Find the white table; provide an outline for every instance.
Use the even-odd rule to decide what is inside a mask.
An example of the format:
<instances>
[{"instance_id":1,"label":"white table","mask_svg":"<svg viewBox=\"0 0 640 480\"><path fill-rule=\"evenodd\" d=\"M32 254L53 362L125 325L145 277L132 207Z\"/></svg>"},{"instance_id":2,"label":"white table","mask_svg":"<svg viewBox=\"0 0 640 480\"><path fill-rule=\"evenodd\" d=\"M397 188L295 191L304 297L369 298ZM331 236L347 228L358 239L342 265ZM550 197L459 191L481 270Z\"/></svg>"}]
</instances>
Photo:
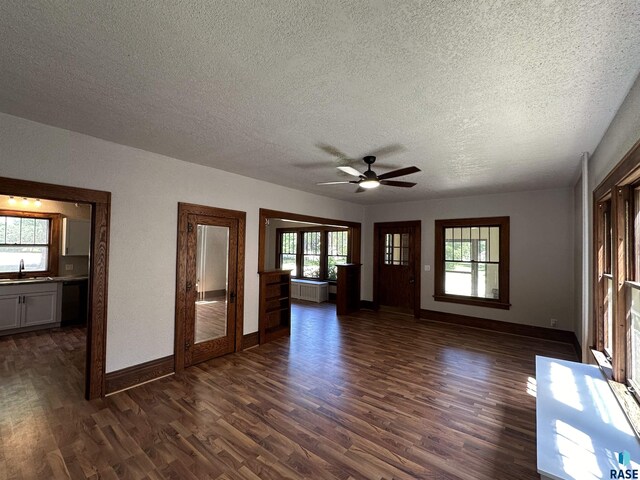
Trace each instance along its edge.
<instances>
[{"instance_id":1,"label":"white table","mask_svg":"<svg viewBox=\"0 0 640 480\"><path fill-rule=\"evenodd\" d=\"M613 478L610 470L638 470L638 476L628 478L640 478L640 444L599 367L590 365L536 356L537 467L542 479L555 479L597 480ZM631 464L628 468L618 463L618 453L626 450L630 453Z\"/></svg>"}]
</instances>

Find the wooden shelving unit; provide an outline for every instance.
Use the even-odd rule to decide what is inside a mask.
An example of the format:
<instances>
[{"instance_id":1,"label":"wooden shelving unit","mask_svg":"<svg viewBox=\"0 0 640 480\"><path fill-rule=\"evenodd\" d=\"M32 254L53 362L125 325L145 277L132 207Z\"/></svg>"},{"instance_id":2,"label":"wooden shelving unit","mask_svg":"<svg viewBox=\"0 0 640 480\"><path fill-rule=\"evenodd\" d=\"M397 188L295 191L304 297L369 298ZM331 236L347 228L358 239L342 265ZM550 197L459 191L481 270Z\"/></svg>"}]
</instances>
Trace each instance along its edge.
<instances>
[{"instance_id":1,"label":"wooden shelving unit","mask_svg":"<svg viewBox=\"0 0 640 480\"><path fill-rule=\"evenodd\" d=\"M291 306L291 291L290 270L274 270L272 271L259 272L260 280L259 328L259 343L262 344L290 334Z\"/></svg>"}]
</instances>

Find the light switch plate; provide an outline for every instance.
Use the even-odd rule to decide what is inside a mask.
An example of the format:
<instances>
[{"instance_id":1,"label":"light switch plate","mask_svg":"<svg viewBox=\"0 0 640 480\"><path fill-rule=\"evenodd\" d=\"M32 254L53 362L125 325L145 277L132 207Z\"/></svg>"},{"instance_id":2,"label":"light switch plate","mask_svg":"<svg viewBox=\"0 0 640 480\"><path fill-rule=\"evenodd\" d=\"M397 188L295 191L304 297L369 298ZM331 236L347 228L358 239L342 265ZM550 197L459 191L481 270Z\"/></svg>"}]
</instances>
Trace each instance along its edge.
<instances>
[{"instance_id":1,"label":"light switch plate","mask_svg":"<svg viewBox=\"0 0 640 480\"><path fill-rule=\"evenodd\" d=\"M65 264L65 271L72 271L74 266L72 265L74 264Z\"/></svg>"}]
</instances>

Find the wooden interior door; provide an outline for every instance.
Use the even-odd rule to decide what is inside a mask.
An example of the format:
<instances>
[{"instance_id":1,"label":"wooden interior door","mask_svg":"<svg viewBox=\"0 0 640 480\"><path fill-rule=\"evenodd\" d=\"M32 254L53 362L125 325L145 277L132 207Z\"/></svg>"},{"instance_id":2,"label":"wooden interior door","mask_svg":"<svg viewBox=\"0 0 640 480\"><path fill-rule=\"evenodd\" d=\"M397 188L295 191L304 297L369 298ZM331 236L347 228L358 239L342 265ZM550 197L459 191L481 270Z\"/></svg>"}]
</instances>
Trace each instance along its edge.
<instances>
[{"instance_id":1,"label":"wooden interior door","mask_svg":"<svg viewBox=\"0 0 640 480\"><path fill-rule=\"evenodd\" d=\"M176 370L239 350L242 342L242 309L244 258L244 212L239 212L187 204L179 204L178 263L176 301L176 353L175 358Z\"/></svg>"},{"instance_id":2,"label":"wooden interior door","mask_svg":"<svg viewBox=\"0 0 640 480\"><path fill-rule=\"evenodd\" d=\"M410 313L419 318L420 307L420 221L406 222L380 223L374 224L374 304L376 308L386 308L404 313Z\"/></svg>"}]
</instances>

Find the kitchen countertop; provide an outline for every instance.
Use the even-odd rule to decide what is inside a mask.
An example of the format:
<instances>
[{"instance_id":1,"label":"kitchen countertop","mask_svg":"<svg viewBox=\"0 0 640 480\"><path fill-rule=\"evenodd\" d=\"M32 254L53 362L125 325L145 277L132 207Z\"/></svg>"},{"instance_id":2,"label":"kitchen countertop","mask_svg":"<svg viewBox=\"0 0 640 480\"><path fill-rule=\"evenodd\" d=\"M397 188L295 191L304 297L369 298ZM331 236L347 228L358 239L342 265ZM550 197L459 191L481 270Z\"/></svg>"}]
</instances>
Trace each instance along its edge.
<instances>
[{"instance_id":1,"label":"kitchen countertop","mask_svg":"<svg viewBox=\"0 0 640 480\"><path fill-rule=\"evenodd\" d=\"M72 281L83 280L87 280L88 276L83 276L68 276L46 277L30 277L18 279L0 279L0 286L5 285L10 285L29 284L36 283L59 282Z\"/></svg>"}]
</instances>

